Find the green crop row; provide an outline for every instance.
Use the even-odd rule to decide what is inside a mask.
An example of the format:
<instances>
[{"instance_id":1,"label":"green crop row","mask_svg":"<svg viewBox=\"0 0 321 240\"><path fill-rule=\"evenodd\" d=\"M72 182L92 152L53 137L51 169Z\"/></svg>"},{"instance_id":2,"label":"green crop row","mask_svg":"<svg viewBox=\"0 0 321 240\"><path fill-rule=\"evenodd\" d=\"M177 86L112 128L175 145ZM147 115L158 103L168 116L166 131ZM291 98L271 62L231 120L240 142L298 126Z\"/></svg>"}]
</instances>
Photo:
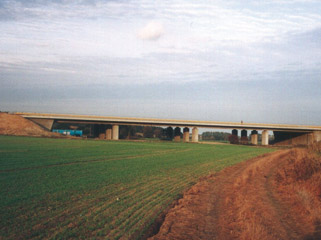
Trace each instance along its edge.
<instances>
[{"instance_id":1,"label":"green crop row","mask_svg":"<svg viewBox=\"0 0 321 240\"><path fill-rule=\"evenodd\" d=\"M219 171L225 167L261 154L272 151L268 148L230 145L214 145L159 142L102 141L90 140L79 140L0 136L0 239L64 239L68 238L81 239L95 238L114 239L124 239L141 238L160 213L201 177Z\"/></svg>"}]
</instances>

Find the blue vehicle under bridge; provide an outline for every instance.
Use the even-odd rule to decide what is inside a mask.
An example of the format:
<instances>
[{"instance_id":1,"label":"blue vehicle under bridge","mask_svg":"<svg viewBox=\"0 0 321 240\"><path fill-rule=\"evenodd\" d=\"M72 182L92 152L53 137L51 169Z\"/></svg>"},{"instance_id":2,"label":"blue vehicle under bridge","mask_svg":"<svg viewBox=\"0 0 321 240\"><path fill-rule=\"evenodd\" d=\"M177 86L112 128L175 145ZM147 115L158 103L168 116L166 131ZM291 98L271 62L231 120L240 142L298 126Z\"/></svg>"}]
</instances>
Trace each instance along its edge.
<instances>
[{"instance_id":1,"label":"blue vehicle under bridge","mask_svg":"<svg viewBox=\"0 0 321 240\"><path fill-rule=\"evenodd\" d=\"M81 137L83 135L83 131L81 130L68 130L70 129L66 130L58 129L53 129L52 132L54 132L66 135Z\"/></svg>"}]
</instances>

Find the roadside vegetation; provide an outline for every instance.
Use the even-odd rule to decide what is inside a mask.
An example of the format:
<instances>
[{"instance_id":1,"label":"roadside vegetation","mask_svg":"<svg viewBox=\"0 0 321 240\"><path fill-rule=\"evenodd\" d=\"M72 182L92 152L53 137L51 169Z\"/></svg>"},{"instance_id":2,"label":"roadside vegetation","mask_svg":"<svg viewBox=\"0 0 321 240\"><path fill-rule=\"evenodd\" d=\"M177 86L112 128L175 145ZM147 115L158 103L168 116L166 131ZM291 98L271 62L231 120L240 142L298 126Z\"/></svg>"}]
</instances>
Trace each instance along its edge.
<instances>
[{"instance_id":1,"label":"roadside vegetation","mask_svg":"<svg viewBox=\"0 0 321 240\"><path fill-rule=\"evenodd\" d=\"M210 145L167 142L139 142L55 139L24 137L0 136L0 239L37 239L46 238L63 239L70 238L81 239L96 238L119 239L139 239L145 235L160 214L167 209L174 200L179 198L183 192L197 182L200 177L219 171L225 167L274 150L266 148L232 145Z\"/></svg>"}]
</instances>

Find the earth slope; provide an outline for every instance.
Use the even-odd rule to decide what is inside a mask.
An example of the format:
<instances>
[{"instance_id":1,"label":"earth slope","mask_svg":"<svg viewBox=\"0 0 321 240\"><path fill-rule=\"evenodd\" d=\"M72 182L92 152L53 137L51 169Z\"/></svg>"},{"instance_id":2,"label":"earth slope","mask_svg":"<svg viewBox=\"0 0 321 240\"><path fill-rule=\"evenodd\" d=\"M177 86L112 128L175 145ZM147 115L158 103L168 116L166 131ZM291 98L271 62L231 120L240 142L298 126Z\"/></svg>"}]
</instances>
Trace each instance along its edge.
<instances>
[{"instance_id":1,"label":"earth slope","mask_svg":"<svg viewBox=\"0 0 321 240\"><path fill-rule=\"evenodd\" d=\"M158 234L149 240L172 239L272 239L321 239L321 164L320 157L306 149L292 149L279 151L256 158L228 168L201 181L189 190L173 209L169 211Z\"/></svg>"},{"instance_id":2,"label":"earth slope","mask_svg":"<svg viewBox=\"0 0 321 240\"><path fill-rule=\"evenodd\" d=\"M57 133L53 133L46 130L41 127L33 122L24 118L20 116L6 113L0 113L0 135L7 135L28 136L34 136L55 137L61 137L62 135Z\"/></svg>"}]
</instances>

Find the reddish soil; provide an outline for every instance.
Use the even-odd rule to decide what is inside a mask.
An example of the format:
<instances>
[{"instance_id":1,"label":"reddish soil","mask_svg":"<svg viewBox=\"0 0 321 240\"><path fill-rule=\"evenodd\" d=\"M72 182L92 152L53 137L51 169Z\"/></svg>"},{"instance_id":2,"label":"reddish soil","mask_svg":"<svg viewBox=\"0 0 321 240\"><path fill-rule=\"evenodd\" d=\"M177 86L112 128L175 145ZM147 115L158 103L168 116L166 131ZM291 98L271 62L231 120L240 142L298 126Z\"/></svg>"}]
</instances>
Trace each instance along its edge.
<instances>
[{"instance_id":1,"label":"reddish soil","mask_svg":"<svg viewBox=\"0 0 321 240\"><path fill-rule=\"evenodd\" d=\"M183 198L179 200L177 205L168 212L158 234L149 240L172 239L274 239L321 239L321 158L305 149L288 149L261 156L225 169L218 173L203 179L184 194Z\"/></svg>"},{"instance_id":2,"label":"reddish soil","mask_svg":"<svg viewBox=\"0 0 321 240\"><path fill-rule=\"evenodd\" d=\"M57 133L49 132L33 122L24 118L20 116L6 113L0 113L0 135L7 135L28 136L33 136L54 137L62 137L62 135Z\"/></svg>"}]
</instances>

